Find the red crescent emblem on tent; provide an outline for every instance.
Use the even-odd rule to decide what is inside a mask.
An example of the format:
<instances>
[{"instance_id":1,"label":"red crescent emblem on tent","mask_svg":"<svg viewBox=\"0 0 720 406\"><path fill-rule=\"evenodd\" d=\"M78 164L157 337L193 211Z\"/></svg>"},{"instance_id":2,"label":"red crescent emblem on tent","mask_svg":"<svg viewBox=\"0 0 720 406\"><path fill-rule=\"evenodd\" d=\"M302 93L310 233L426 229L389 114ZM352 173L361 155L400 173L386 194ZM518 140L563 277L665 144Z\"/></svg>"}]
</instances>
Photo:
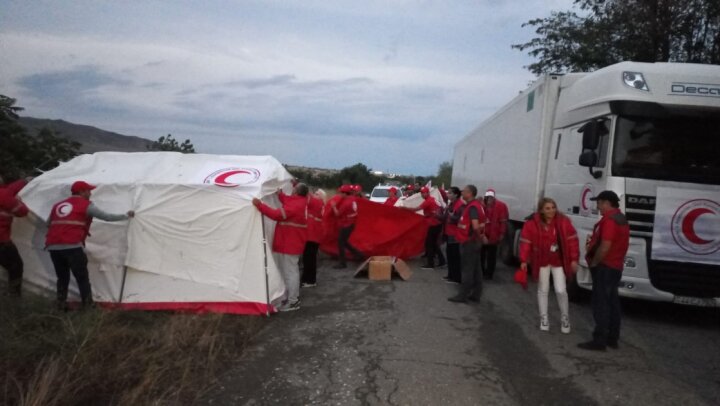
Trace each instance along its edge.
<instances>
[{"instance_id":1,"label":"red crescent emblem on tent","mask_svg":"<svg viewBox=\"0 0 720 406\"><path fill-rule=\"evenodd\" d=\"M214 183L219 186L226 187L235 187L239 185L235 183L231 183L227 182L227 178L234 175L239 174L251 174L248 170L232 170L223 173L216 177Z\"/></svg>"},{"instance_id":2,"label":"red crescent emblem on tent","mask_svg":"<svg viewBox=\"0 0 720 406\"><path fill-rule=\"evenodd\" d=\"M687 201L678 207L671 219L670 224L670 231L673 239L678 246L683 250L691 254L698 255L710 255L715 253L720 250L720 229L717 225L720 214L720 203L709 199L696 199ZM699 231L703 236L698 235Z\"/></svg>"},{"instance_id":3,"label":"red crescent emblem on tent","mask_svg":"<svg viewBox=\"0 0 720 406\"><path fill-rule=\"evenodd\" d=\"M697 208L688 212L682 221L682 232L689 241L695 244L702 245L708 244L713 242L713 240L706 240L699 237L694 230L694 226L697 219L701 216L705 214L715 214L712 210L705 208Z\"/></svg>"}]
</instances>

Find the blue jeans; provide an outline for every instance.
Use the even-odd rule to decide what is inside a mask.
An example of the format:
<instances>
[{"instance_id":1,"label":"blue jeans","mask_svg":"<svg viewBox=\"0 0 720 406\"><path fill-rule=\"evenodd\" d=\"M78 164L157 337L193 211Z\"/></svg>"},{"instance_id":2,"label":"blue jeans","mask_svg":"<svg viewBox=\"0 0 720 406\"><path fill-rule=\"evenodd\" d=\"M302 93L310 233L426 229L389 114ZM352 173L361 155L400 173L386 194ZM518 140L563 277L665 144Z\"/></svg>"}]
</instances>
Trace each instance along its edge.
<instances>
[{"instance_id":1,"label":"blue jeans","mask_svg":"<svg viewBox=\"0 0 720 406\"><path fill-rule=\"evenodd\" d=\"M592 304L593 314L596 326L593 334L593 338L596 343L604 346L610 343L617 343L619 338L621 318L620 309L620 302L618 292L618 287L622 274L621 270L610 268L603 265L599 265L591 269L591 273L593 285L592 294Z\"/></svg>"}]
</instances>

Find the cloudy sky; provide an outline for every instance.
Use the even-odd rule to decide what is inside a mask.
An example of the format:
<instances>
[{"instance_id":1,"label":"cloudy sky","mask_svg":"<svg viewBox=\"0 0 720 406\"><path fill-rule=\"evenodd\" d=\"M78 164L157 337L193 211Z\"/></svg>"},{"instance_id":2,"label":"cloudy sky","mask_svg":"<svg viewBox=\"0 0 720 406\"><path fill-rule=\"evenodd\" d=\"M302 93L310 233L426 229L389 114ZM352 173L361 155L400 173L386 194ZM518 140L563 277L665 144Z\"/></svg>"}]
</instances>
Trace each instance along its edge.
<instances>
[{"instance_id":1,"label":"cloudy sky","mask_svg":"<svg viewBox=\"0 0 720 406\"><path fill-rule=\"evenodd\" d=\"M434 174L440 162L451 159L453 144L520 91L534 78L522 67L532 61L525 54L509 48L511 44L525 42L534 36L531 28L521 28L522 22L572 7L572 0L490 0L460 1L398 0L332 1L328 0L204 1L56 1L0 0L0 93L16 98L28 116L59 119L152 139L170 133L179 140L190 138L198 152L275 156L284 163L337 169L360 162L374 169L405 174Z\"/></svg>"}]
</instances>

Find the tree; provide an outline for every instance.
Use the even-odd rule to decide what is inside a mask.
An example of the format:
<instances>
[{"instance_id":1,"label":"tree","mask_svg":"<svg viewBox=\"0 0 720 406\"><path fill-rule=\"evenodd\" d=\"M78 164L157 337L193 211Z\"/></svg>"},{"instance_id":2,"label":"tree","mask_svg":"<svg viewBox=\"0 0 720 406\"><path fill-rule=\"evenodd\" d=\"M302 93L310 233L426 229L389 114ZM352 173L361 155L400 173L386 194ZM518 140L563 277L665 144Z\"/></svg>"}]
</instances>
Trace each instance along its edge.
<instances>
[{"instance_id":1,"label":"tree","mask_svg":"<svg viewBox=\"0 0 720 406\"><path fill-rule=\"evenodd\" d=\"M434 182L438 187L444 184L447 189L451 186L452 178L452 162L448 161L444 161L439 165L438 172Z\"/></svg>"},{"instance_id":2,"label":"tree","mask_svg":"<svg viewBox=\"0 0 720 406\"><path fill-rule=\"evenodd\" d=\"M580 15L574 11L553 12L550 17L534 19L522 24L536 28L537 37L523 44L516 44L511 47L521 51L529 50L528 54L537 60L526 68L535 74L574 71L590 71L619 62L629 60L641 62L686 62L720 64L720 2L716 0L575 0L574 7L580 10Z\"/></svg>"},{"instance_id":3,"label":"tree","mask_svg":"<svg viewBox=\"0 0 720 406\"><path fill-rule=\"evenodd\" d=\"M185 153L195 153L194 147L188 138L181 144L176 141L170 133L166 136L161 136L157 141L151 142L153 143L146 148L151 151L173 151Z\"/></svg>"},{"instance_id":4,"label":"tree","mask_svg":"<svg viewBox=\"0 0 720 406\"><path fill-rule=\"evenodd\" d=\"M17 121L19 112L24 109L15 105L16 100L0 94L0 175L7 181L31 175L40 170L48 170L53 168L63 161L71 159L79 153L80 144L61 137L48 128L43 128L36 137L30 136L25 129Z\"/></svg>"}]
</instances>

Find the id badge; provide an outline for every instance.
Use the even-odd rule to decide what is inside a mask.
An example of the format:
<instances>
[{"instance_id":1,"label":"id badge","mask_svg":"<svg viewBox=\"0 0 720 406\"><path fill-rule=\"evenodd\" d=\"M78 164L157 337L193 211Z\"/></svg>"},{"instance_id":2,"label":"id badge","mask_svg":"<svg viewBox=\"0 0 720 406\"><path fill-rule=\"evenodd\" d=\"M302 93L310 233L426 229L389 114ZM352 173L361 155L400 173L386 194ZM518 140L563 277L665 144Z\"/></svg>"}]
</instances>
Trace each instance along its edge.
<instances>
[{"instance_id":1,"label":"id badge","mask_svg":"<svg viewBox=\"0 0 720 406\"><path fill-rule=\"evenodd\" d=\"M553 243L550 247L550 252L554 252L553 253L558 251L558 247L559 248L557 243Z\"/></svg>"}]
</instances>

